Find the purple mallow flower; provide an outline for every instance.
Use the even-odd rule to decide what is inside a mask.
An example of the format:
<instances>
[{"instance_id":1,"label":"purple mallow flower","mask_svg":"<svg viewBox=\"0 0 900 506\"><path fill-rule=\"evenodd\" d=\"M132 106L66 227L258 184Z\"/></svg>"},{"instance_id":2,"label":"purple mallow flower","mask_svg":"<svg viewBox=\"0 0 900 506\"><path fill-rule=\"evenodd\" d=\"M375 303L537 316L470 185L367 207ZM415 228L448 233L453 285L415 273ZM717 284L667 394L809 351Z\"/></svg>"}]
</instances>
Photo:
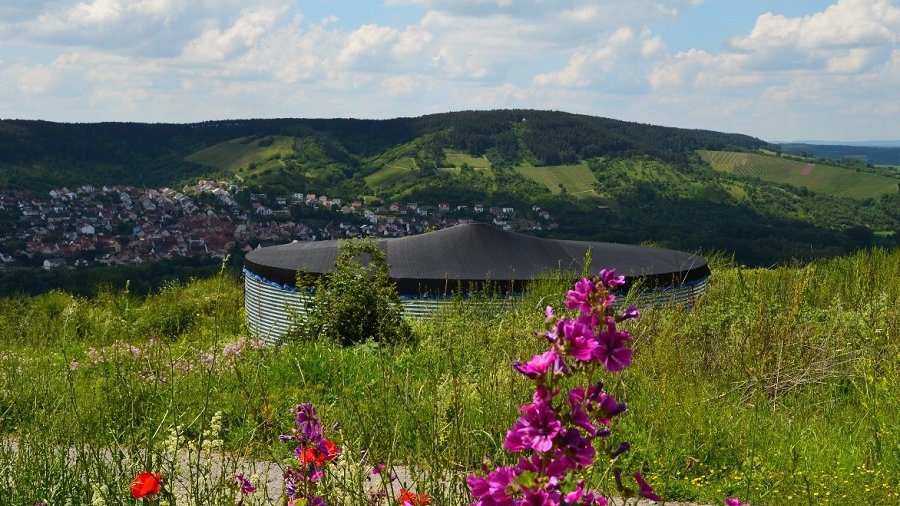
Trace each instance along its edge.
<instances>
[{"instance_id":1,"label":"purple mallow flower","mask_svg":"<svg viewBox=\"0 0 900 506\"><path fill-rule=\"evenodd\" d=\"M477 499L476 505L490 506L494 505L511 506L516 504L514 496L520 493L520 489L515 480L521 471L511 467L500 467L483 478L472 474L468 475L466 480L473 497Z\"/></svg>"},{"instance_id":2,"label":"purple mallow flower","mask_svg":"<svg viewBox=\"0 0 900 506\"><path fill-rule=\"evenodd\" d=\"M595 453L591 439L582 437L578 429L570 428L564 434L559 443L560 448L570 463L569 468L586 468L593 464Z\"/></svg>"},{"instance_id":3,"label":"purple mallow flower","mask_svg":"<svg viewBox=\"0 0 900 506\"><path fill-rule=\"evenodd\" d=\"M318 443L322 440L323 436L321 425L313 405L309 403L304 403L297 406L296 411L296 427L301 439L297 442L304 444L308 442L314 443Z\"/></svg>"},{"instance_id":4,"label":"purple mallow flower","mask_svg":"<svg viewBox=\"0 0 900 506\"><path fill-rule=\"evenodd\" d=\"M564 364L558 354L555 351L551 350L544 353L533 356L528 362L524 363L513 361L513 368L524 375L530 378L535 379L545 375L548 371L559 372L564 369Z\"/></svg>"},{"instance_id":5,"label":"purple mallow flower","mask_svg":"<svg viewBox=\"0 0 900 506\"><path fill-rule=\"evenodd\" d=\"M643 478L640 471L636 471L633 475L638 485L640 495L644 498L659 502L661 500L660 496L656 494L650 486Z\"/></svg>"},{"instance_id":6,"label":"purple mallow flower","mask_svg":"<svg viewBox=\"0 0 900 506\"><path fill-rule=\"evenodd\" d=\"M737 498L725 498L724 501L726 505L727 506L749 506L751 505L747 503L743 503Z\"/></svg>"},{"instance_id":7,"label":"purple mallow flower","mask_svg":"<svg viewBox=\"0 0 900 506\"><path fill-rule=\"evenodd\" d=\"M615 269L604 269L599 272L598 276L601 282L606 288L611 290L616 288L625 284L625 277L620 275L621 276L616 276Z\"/></svg>"},{"instance_id":8,"label":"purple mallow flower","mask_svg":"<svg viewBox=\"0 0 900 506\"><path fill-rule=\"evenodd\" d=\"M618 372L626 368L631 364L633 352L627 345L631 340L631 336L626 332L618 332L613 318L608 318L607 323L608 329L600 333L596 336L597 346L594 352L594 358L602 364L609 372Z\"/></svg>"},{"instance_id":9,"label":"purple mallow flower","mask_svg":"<svg viewBox=\"0 0 900 506\"><path fill-rule=\"evenodd\" d=\"M595 289L594 283L587 278L583 278L575 284L572 290L568 290L565 302L565 306L571 310L578 309L584 313L588 313L592 312L592 307L591 296Z\"/></svg>"},{"instance_id":10,"label":"purple mallow flower","mask_svg":"<svg viewBox=\"0 0 900 506\"><path fill-rule=\"evenodd\" d=\"M584 362L590 361L598 347L597 335L595 336L590 326L584 322L579 320L562 320L557 326L557 334L563 337L563 346L568 356Z\"/></svg>"},{"instance_id":11,"label":"purple mallow flower","mask_svg":"<svg viewBox=\"0 0 900 506\"><path fill-rule=\"evenodd\" d=\"M511 452L518 452L531 449L541 452L545 452L551 449L553 445L552 440L560 432L562 425L549 403L550 394L543 387L538 386L534 396L534 403L520 407L523 414L508 433L504 442L504 447Z\"/></svg>"},{"instance_id":12,"label":"purple mallow flower","mask_svg":"<svg viewBox=\"0 0 900 506\"><path fill-rule=\"evenodd\" d=\"M619 322L627 320L640 318L640 312L637 307L631 305L626 308L625 312L621 315L616 318L616 321Z\"/></svg>"},{"instance_id":13,"label":"purple mallow flower","mask_svg":"<svg viewBox=\"0 0 900 506\"><path fill-rule=\"evenodd\" d=\"M630 443L628 442L623 442L610 454L611 458L615 458L622 454L630 449Z\"/></svg>"},{"instance_id":14,"label":"purple mallow flower","mask_svg":"<svg viewBox=\"0 0 900 506\"><path fill-rule=\"evenodd\" d=\"M250 481L242 474L236 474L235 479L239 488L239 493L242 495L249 495L255 493L256 489Z\"/></svg>"}]
</instances>

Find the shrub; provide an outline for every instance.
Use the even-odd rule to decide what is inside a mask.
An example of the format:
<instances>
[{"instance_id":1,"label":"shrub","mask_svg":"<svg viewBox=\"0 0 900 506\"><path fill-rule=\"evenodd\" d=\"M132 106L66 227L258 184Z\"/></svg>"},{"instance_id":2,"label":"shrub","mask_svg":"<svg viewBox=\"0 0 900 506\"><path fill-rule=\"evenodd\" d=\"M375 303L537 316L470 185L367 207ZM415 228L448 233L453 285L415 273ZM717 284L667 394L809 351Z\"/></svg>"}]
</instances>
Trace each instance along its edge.
<instances>
[{"instance_id":1,"label":"shrub","mask_svg":"<svg viewBox=\"0 0 900 506\"><path fill-rule=\"evenodd\" d=\"M388 276L389 267L384 253L373 240L351 240L340 243L334 272L319 279L310 312L300 326L300 337L308 339L323 338L335 340L346 346L372 340L382 343L393 343L408 339L412 335L409 326L402 318L402 308L396 288L390 283Z\"/></svg>"}]
</instances>

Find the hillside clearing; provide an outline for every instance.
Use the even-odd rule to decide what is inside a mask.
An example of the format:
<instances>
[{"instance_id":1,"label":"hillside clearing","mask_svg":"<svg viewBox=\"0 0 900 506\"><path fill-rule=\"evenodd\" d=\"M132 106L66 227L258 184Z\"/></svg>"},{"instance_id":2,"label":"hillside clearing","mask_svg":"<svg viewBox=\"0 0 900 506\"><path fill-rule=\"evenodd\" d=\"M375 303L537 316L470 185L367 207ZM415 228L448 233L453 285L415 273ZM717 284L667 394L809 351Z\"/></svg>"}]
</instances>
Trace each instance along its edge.
<instances>
[{"instance_id":1,"label":"hillside clearing","mask_svg":"<svg viewBox=\"0 0 900 506\"><path fill-rule=\"evenodd\" d=\"M537 167L533 166L518 166L515 170L524 177L547 187L554 195L559 194L565 189L568 194L580 199L598 197L595 187L597 179L585 163L574 165L544 166Z\"/></svg>"},{"instance_id":2,"label":"hillside clearing","mask_svg":"<svg viewBox=\"0 0 900 506\"><path fill-rule=\"evenodd\" d=\"M260 139L248 137L223 142L189 155L185 159L199 164L224 170L234 172L249 168L252 164L258 164L278 158L286 158L293 155L293 148L294 138L285 136L270 136Z\"/></svg>"},{"instance_id":3,"label":"hillside clearing","mask_svg":"<svg viewBox=\"0 0 900 506\"><path fill-rule=\"evenodd\" d=\"M699 150L699 155L715 170L742 176L753 177L772 182L802 187L815 192L858 199L872 198L877 199L884 195L898 192L897 180L878 175L855 171L831 165L808 163L759 153Z\"/></svg>"},{"instance_id":4,"label":"hillside clearing","mask_svg":"<svg viewBox=\"0 0 900 506\"><path fill-rule=\"evenodd\" d=\"M485 156L476 156L452 150L445 150L445 158L448 163L458 168L467 163L470 167L477 169L487 169L491 168L491 164Z\"/></svg>"},{"instance_id":5,"label":"hillside clearing","mask_svg":"<svg viewBox=\"0 0 900 506\"><path fill-rule=\"evenodd\" d=\"M364 177L364 179L368 185L374 188L381 188L388 187L418 172L418 168L414 159L410 157L404 157L390 163L375 172Z\"/></svg>"}]
</instances>

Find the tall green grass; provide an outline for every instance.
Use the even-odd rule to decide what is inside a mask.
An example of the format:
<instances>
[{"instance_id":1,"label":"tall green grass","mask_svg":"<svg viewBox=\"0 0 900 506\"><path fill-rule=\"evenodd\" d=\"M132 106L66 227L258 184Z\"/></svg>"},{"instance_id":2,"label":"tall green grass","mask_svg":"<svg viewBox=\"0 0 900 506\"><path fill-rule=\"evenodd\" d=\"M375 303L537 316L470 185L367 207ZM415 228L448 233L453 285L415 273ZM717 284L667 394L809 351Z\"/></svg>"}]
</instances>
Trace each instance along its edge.
<instances>
[{"instance_id":1,"label":"tall green grass","mask_svg":"<svg viewBox=\"0 0 900 506\"><path fill-rule=\"evenodd\" d=\"M222 411L224 452L229 456L279 461L291 451L276 439L293 425L288 409L300 402L314 402L326 424L341 423L337 438L348 462L383 462L408 465L418 473L420 490L430 490L439 504L468 504L462 478L484 461L508 462L501 440L530 395L529 384L510 369L511 360L528 358L544 345L531 331L542 326L544 305L560 306L568 283L560 278L535 283L522 299L505 306L482 304L478 296L456 300L432 319L412 323L417 342L394 346L360 345L346 348L325 340L259 348L246 340L240 283L224 274L217 278L172 285L146 299L113 292L87 300L62 293L0 301L0 428L6 441L19 441L18 451L0 444L0 503L16 505L53 497L53 504L89 504L98 487L105 485L109 503L125 502L130 477L163 460L165 434L176 426L187 439L202 440L214 412ZM900 251L876 250L799 267L748 270L726 265L715 267L709 291L695 307L644 308L644 316L630 327L636 337L634 366L606 381L608 387L628 402L629 411L618 420L617 434L633 443L626 467L641 468L664 498L714 503L729 494L755 504L897 504L900 469L900 334ZM189 483L198 498L225 485ZM122 459L103 458L111 448L122 453ZM232 497L220 492L209 504Z\"/></svg>"}]
</instances>

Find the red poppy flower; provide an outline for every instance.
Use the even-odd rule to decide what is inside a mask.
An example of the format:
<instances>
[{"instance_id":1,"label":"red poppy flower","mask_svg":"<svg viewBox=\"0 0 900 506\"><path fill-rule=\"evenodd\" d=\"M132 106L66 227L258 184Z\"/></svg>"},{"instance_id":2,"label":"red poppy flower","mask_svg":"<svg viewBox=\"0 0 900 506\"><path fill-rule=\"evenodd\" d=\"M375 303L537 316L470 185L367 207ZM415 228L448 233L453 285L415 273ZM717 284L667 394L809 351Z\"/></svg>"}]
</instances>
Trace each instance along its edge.
<instances>
[{"instance_id":1,"label":"red poppy flower","mask_svg":"<svg viewBox=\"0 0 900 506\"><path fill-rule=\"evenodd\" d=\"M323 453L316 447L309 447L304 449L301 455L301 462L304 464L314 464L320 468L324 463L332 460L337 456L338 450L337 446L332 441L325 439L324 444L327 450L327 453Z\"/></svg>"},{"instance_id":2,"label":"red poppy flower","mask_svg":"<svg viewBox=\"0 0 900 506\"><path fill-rule=\"evenodd\" d=\"M401 488L400 493L398 497L398 501L401 506L429 506L430 499L427 494L423 493L417 494L411 491Z\"/></svg>"},{"instance_id":3,"label":"red poppy flower","mask_svg":"<svg viewBox=\"0 0 900 506\"><path fill-rule=\"evenodd\" d=\"M136 499L157 494L161 488L161 473L154 473L144 472L137 475L133 480L130 486L132 496Z\"/></svg>"}]
</instances>

